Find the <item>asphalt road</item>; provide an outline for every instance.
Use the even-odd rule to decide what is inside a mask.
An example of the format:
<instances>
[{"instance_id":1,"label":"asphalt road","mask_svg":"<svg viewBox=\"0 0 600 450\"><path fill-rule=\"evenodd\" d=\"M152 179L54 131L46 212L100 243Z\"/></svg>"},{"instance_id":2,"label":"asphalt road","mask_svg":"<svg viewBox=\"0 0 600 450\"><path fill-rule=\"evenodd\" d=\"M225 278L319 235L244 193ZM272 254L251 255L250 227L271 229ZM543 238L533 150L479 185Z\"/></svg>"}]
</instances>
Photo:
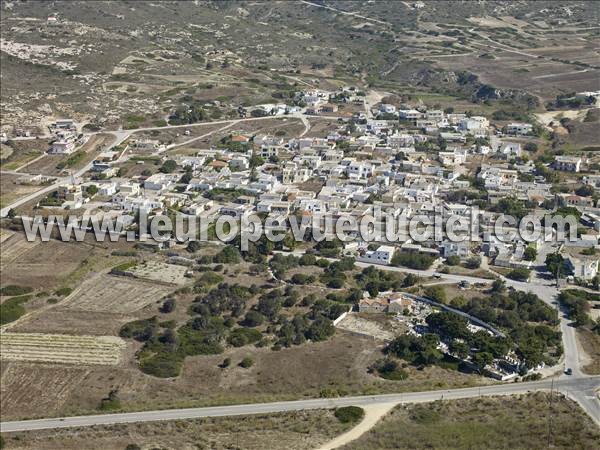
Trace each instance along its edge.
<instances>
[{"instance_id":1,"label":"asphalt road","mask_svg":"<svg viewBox=\"0 0 600 450\"><path fill-rule=\"evenodd\" d=\"M6 422L0 424L0 432L5 433L10 432L60 428L171 420L195 419L199 418L274 413L280 412L331 408L354 405L359 406L389 403L420 403L443 400L522 394L535 391L554 389L568 395L575 393L593 397L595 389L600 388L600 377L596 377L574 378L554 381L550 380L522 383L510 383L479 387L395 394L332 398L323 398L293 401L210 407L151 411L98 415ZM600 424L600 407L597 401L590 401L595 422Z\"/></svg>"}]
</instances>

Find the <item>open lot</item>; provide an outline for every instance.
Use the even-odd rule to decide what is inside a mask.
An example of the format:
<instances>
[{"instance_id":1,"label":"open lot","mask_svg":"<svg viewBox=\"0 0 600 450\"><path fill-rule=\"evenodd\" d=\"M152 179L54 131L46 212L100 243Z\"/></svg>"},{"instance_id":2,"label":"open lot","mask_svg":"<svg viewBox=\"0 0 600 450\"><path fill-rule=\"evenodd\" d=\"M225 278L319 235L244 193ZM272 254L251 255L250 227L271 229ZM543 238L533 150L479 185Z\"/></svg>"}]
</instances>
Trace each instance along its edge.
<instances>
[{"instance_id":1,"label":"open lot","mask_svg":"<svg viewBox=\"0 0 600 450\"><path fill-rule=\"evenodd\" d=\"M0 338L0 357L5 360L14 361L57 363L80 365L115 365L120 362L125 343L122 339L112 336L80 336L58 335L35 333L1 333Z\"/></svg>"}]
</instances>

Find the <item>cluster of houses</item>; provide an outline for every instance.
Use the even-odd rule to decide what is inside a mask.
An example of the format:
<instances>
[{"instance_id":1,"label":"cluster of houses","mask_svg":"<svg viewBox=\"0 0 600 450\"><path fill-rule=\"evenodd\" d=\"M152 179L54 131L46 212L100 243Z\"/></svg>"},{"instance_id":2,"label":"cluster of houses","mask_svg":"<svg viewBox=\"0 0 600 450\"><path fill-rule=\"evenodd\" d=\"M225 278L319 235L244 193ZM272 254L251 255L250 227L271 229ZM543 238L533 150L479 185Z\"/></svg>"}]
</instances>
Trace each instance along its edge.
<instances>
[{"instance_id":1,"label":"cluster of houses","mask_svg":"<svg viewBox=\"0 0 600 450\"><path fill-rule=\"evenodd\" d=\"M70 119L62 119L52 123L49 129L53 137L48 153L52 155L61 155L70 154L74 152L78 146L84 144L87 137L83 134L78 133L76 125L74 121Z\"/></svg>"},{"instance_id":2,"label":"cluster of houses","mask_svg":"<svg viewBox=\"0 0 600 450\"><path fill-rule=\"evenodd\" d=\"M499 214L495 208L503 199L513 198L533 207L574 206L580 210L590 228L584 247L597 247L600 211L596 198L553 192L551 183L536 171L536 166L523 156L525 145L535 140L532 126L526 123L492 124L487 118L411 105L381 103L365 109L363 94L354 89L345 88L335 92L307 91L301 93L303 113L311 113L307 108L328 109L331 104L360 104L351 117L330 121L331 125L321 137L296 137L285 139L281 136L259 133L254 135L232 131L230 141L244 145L231 149L220 146L197 150L194 154L165 156L165 144L158 140L131 138L127 148L134 153L160 155L175 162L177 169L172 173L161 173L124 179L116 179L115 154L109 152L94 162L92 171L102 175L96 183L108 206L132 215L139 209L157 213L172 208L190 215L212 215L225 214L238 218L255 213L267 213L278 216L283 224L292 215L351 217L358 220L380 209L407 220L416 215L434 216L440 214L479 217L481 242L436 240L415 243L409 238L392 242L381 236L377 247L358 240L345 244L345 253L354 253L361 261L389 265L396 251L421 253L437 257L459 256L460 260L483 254L502 267L531 267L537 262L525 259L527 245L543 246L545 235L533 244L520 241L518 236L508 242L495 238L492 232L494 220ZM558 156L546 165L548 169L576 173L586 167L587 161L577 157ZM58 136L73 132L74 123L60 120L53 128ZM582 270L574 260L577 275L588 280L596 276L598 257L593 267ZM600 176L589 175L581 181L596 190L600 185ZM237 193L229 196L212 195L211 191ZM59 139L57 149L65 145Z\"/></svg>"}]
</instances>

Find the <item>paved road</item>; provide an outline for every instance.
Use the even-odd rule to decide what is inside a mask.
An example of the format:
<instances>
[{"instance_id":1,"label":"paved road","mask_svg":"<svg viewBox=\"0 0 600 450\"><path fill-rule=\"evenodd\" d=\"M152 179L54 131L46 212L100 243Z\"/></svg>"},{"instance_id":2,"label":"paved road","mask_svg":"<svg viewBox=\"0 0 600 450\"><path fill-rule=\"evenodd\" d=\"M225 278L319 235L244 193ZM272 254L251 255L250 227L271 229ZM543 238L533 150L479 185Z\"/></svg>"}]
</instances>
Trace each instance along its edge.
<instances>
[{"instance_id":1,"label":"paved road","mask_svg":"<svg viewBox=\"0 0 600 450\"><path fill-rule=\"evenodd\" d=\"M524 383L510 383L479 387L397 394L332 398L326 399L322 398L305 400L241 405L151 411L127 413L98 415L9 422L0 423L1 433L19 431L126 423L192 419L197 418L272 413L290 411L331 408L354 405L359 406L392 403L420 403L441 400L472 398L484 396L513 395L536 391L554 389L569 395L575 392L594 396L594 391L600 387L600 377L588 377L554 381L548 380ZM594 420L600 424L600 408L594 403Z\"/></svg>"},{"instance_id":2,"label":"paved road","mask_svg":"<svg viewBox=\"0 0 600 450\"><path fill-rule=\"evenodd\" d=\"M54 183L43 188L17 200L11 204L0 210L0 217L6 217L9 210L18 207L43 195L57 189L61 184L69 183L72 178L78 178L88 171L92 168L92 162L90 162L70 176L57 178ZM118 145L128 137L121 133L117 132L101 132L104 134L111 134L115 137L115 141L110 145L114 146ZM85 145L84 142L78 149Z\"/></svg>"}]
</instances>

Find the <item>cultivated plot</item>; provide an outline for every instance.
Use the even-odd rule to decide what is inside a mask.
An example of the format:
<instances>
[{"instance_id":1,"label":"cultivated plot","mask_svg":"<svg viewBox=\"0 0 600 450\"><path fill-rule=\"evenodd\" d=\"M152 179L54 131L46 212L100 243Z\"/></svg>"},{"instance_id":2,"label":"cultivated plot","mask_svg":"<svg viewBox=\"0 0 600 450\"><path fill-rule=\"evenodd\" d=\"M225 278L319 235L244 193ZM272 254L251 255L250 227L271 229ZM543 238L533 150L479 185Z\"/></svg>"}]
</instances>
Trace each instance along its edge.
<instances>
[{"instance_id":1,"label":"cultivated plot","mask_svg":"<svg viewBox=\"0 0 600 450\"><path fill-rule=\"evenodd\" d=\"M68 309L99 312L130 313L156 302L166 295L172 289L167 286L160 285L125 277L117 277L104 274L86 281L61 304Z\"/></svg>"},{"instance_id":2,"label":"cultivated plot","mask_svg":"<svg viewBox=\"0 0 600 450\"><path fill-rule=\"evenodd\" d=\"M130 273L136 277L156 281L181 285L185 283L186 279L184 276L186 271L186 267L171 264L167 264L155 261L149 261L127 270Z\"/></svg>"},{"instance_id":3,"label":"cultivated plot","mask_svg":"<svg viewBox=\"0 0 600 450\"><path fill-rule=\"evenodd\" d=\"M112 336L79 336L33 333L1 333L0 338L0 358L4 360L13 361L40 362L82 365L115 365L120 362L122 353L125 347L125 343L122 339Z\"/></svg>"}]
</instances>

